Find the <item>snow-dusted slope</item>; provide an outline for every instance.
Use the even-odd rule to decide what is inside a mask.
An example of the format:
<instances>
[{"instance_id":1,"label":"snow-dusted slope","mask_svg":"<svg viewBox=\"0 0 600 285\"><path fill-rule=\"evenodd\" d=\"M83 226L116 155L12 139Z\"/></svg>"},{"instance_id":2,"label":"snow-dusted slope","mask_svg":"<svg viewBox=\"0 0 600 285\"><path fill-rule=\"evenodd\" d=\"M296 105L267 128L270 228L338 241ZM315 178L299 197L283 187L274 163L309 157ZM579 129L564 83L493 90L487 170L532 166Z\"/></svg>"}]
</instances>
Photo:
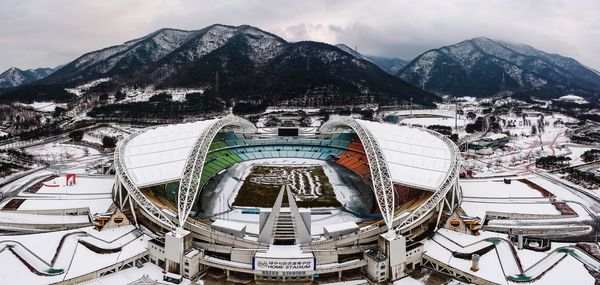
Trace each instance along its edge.
<instances>
[{"instance_id":1,"label":"snow-dusted slope","mask_svg":"<svg viewBox=\"0 0 600 285\"><path fill-rule=\"evenodd\" d=\"M43 78L47 76L54 70L50 68L42 68L23 70L13 67L0 74L0 88L7 88L14 87L29 83Z\"/></svg>"},{"instance_id":2,"label":"snow-dusted slope","mask_svg":"<svg viewBox=\"0 0 600 285\"><path fill-rule=\"evenodd\" d=\"M358 59L366 60L371 62L371 59L370 59L366 56L351 48L344 44L336 44L335 46L340 49Z\"/></svg>"},{"instance_id":3,"label":"snow-dusted slope","mask_svg":"<svg viewBox=\"0 0 600 285\"><path fill-rule=\"evenodd\" d=\"M402 59L396 58L390 58L378 56L367 56L371 61L390 74L394 75L398 73L408 62Z\"/></svg>"},{"instance_id":4,"label":"snow-dusted slope","mask_svg":"<svg viewBox=\"0 0 600 285\"><path fill-rule=\"evenodd\" d=\"M358 59L368 61L373 63L388 73L394 75L408 63L402 59L394 58L389 58L377 56L368 56L364 55L344 44L337 44L336 47Z\"/></svg>"},{"instance_id":5,"label":"snow-dusted slope","mask_svg":"<svg viewBox=\"0 0 600 285\"><path fill-rule=\"evenodd\" d=\"M99 78L117 76L129 76L139 73L150 74L153 80L161 80L172 74L177 70L195 61L199 60L237 38L242 37L249 47L243 51L257 65L278 55L287 43L279 37L250 26L241 26L237 27L221 25L213 25L203 29L190 31L171 29L161 29L144 37L127 42L123 44L88 53L66 65L45 80L48 83L59 83L89 81Z\"/></svg>"},{"instance_id":6,"label":"snow-dusted slope","mask_svg":"<svg viewBox=\"0 0 600 285\"><path fill-rule=\"evenodd\" d=\"M582 95L591 95L600 90L600 77L597 73L581 64L574 59L544 52L527 45L493 40L481 37L464 41L456 44L425 52L402 69L397 75L401 78L430 91L442 94L449 94L461 96L488 96L504 91L537 92L550 96L558 96L565 92L578 93Z\"/></svg>"},{"instance_id":7,"label":"snow-dusted slope","mask_svg":"<svg viewBox=\"0 0 600 285\"><path fill-rule=\"evenodd\" d=\"M219 79L219 97L226 100L237 99L271 103L284 102L295 104L321 104L334 105L379 103L398 104L413 97L416 104L431 105L438 98L386 73L364 56L354 53L346 47L347 52L327 44L315 42L302 42L290 43L275 35L251 26L213 25L202 29L191 31L162 29L143 37L122 44L86 54L64 66L41 82L42 84L75 86L103 78L111 78L110 88L153 85L158 89L173 88L194 88L204 90L210 95L214 90L217 75Z\"/></svg>"}]
</instances>

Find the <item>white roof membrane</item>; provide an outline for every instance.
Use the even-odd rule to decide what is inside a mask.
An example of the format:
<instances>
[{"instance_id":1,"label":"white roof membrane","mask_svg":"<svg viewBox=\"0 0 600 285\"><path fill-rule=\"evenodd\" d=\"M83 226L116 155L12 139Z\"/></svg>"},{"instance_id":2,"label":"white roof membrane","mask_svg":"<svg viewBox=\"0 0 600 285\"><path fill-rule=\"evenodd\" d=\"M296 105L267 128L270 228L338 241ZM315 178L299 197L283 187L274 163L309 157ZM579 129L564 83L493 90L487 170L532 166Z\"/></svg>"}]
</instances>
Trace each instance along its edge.
<instances>
[{"instance_id":1,"label":"white roof membrane","mask_svg":"<svg viewBox=\"0 0 600 285\"><path fill-rule=\"evenodd\" d=\"M161 126L147 130L132 139L125 148L124 161L128 171L130 179L139 187L147 186L180 179L187 157L190 152L193 145L199 135L218 120L214 119L212 120L200 121L189 123Z\"/></svg>"},{"instance_id":2,"label":"white roof membrane","mask_svg":"<svg viewBox=\"0 0 600 285\"><path fill-rule=\"evenodd\" d=\"M392 181L396 183L417 188L435 191L442 185L447 176L452 160L451 150L443 140L428 132L421 129L405 126L360 120L355 120L372 134L381 149L386 160ZM138 187L150 186L180 179L184 168L187 157L194 143L203 131L210 127L217 119L189 123L161 126L146 130L132 139L125 148L124 163L127 168L130 178Z\"/></svg>"},{"instance_id":3,"label":"white roof membrane","mask_svg":"<svg viewBox=\"0 0 600 285\"><path fill-rule=\"evenodd\" d=\"M451 152L448 146L443 140L428 132L420 129L411 127L360 120L355 120L362 126L370 132L376 140L382 151L386 160L392 181L403 185L432 190L436 190L443 184L450 169L452 157Z\"/></svg>"}]
</instances>

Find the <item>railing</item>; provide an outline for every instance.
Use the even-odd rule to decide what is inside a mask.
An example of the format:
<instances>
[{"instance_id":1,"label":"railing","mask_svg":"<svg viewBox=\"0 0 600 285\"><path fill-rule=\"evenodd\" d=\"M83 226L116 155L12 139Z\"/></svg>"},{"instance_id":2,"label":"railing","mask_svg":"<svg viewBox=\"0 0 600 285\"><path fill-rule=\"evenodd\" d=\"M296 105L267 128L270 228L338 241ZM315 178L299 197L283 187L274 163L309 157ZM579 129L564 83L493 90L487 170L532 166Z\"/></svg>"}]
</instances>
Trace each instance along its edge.
<instances>
[{"instance_id":1,"label":"railing","mask_svg":"<svg viewBox=\"0 0 600 285\"><path fill-rule=\"evenodd\" d=\"M227 126L236 126L243 129L256 131L254 125L245 119L231 115L218 120L205 129L196 140L189 153L184 167L179 186L177 203L178 207L178 215L179 225L183 227L198 193L201 181L201 176L205 160L211 144L215 137L221 129Z\"/></svg>"},{"instance_id":2,"label":"railing","mask_svg":"<svg viewBox=\"0 0 600 285\"><path fill-rule=\"evenodd\" d=\"M448 138L434 131L423 129L433 135L445 142L451 151L451 158L452 164L440 189L435 192L427 201L411 212L409 216L395 228L396 234L400 235L401 231L409 228L418 222L430 212L438 205L443 202L444 199L452 187L457 187L461 162L460 153L457 146ZM460 198L456 200L459 201Z\"/></svg>"},{"instance_id":3,"label":"railing","mask_svg":"<svg viewBox=\"0 0 600 285\"><path fill-rule=\"evenodd\" d=\"M117 148L115 149L114 158L115 171L118 178L117 182L123 185L128 193L143 210L158 221L164 226L172 230L176 228L172 221L155 205L146 198L130 178L126 165L124 165L124 155L127 144L135 137L142 132L138 132L126 138L118 144Z\"/></svg>"},{"instance_id":4,"label":"railing","mask_svg":"<svg viewBox=\"0 0 600 285\"><path fill-rule=\"evenodd\" d=\"M368 161L371 174L371 179L376 199L386 225L391 229L394 217L394 190L386 160L381 149L373 135L357 121L350 117L341 117L326 122L319 130L323 132L331 131L338 126L346 126L352 128L363 144Z\"/></svg>"}]
</instances>

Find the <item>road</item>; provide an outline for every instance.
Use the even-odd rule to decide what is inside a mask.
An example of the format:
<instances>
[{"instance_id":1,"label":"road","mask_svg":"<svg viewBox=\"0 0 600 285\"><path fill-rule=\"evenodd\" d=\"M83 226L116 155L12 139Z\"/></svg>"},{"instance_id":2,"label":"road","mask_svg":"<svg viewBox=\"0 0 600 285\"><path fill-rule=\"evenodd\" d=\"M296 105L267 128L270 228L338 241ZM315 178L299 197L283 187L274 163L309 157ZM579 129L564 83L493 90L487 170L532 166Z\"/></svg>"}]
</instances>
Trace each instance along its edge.
<instances>
[{"instance_id":1,"label":"road","mask_svg":"<svg viewBox=\"0 0 600 285\"><path fill-rule=\"evenodd\" d=\"M600 219L598 216L598 212L600 212L600 197L593 194L588 191L583 191L566 183L560 179L553 176L547 173L542 172L537 170L532 170L535 174L544 179L548 181L556 184L561 186L580 198L588 204L584 208L590 215L593 219L594 225L594 231L593 233L595 241L598 241L598 237L600 233Z\"/></svg>"}]
</instances>

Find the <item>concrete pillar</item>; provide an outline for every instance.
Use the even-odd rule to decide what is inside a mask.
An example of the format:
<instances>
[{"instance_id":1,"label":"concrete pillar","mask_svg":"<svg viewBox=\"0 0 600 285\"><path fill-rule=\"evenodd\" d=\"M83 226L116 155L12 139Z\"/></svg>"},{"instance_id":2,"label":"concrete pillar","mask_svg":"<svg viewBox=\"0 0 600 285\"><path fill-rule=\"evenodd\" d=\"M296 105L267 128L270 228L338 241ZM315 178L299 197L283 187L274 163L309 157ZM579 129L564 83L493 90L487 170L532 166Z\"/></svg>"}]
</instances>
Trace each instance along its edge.
<instances>
[{"instance_id":1,"label":"concrete pillar","mask_svg":"<svg viewBox=\"0 0 600 285\"><path fill-rule=\"evenodd\" d=\"M521 250L523 249L524 242L523 240L523 236L522 234L518 234L518 249Z\"/></svg>"},{"instance_id":2,"label":"concrete pillar","mask_svg":"<svg viewBox=\"0 0 600 285\"><path fill-rule=\"evenodd\" d=\"M470 269L470 270L475 272L479 270L479 260L480 256L477 254L473 254L472 257L472 265Z\"/></svg>"},{"instance_id":3,"label":"concrete pillar","mask_svg":"<svg viewBox=\"0 0 600 285\"><path fill-rule=\"evenodd\" d=\"M338 280L341 280L342 278L342 270L338 271Z\"/></svg>"}]
</instances>

